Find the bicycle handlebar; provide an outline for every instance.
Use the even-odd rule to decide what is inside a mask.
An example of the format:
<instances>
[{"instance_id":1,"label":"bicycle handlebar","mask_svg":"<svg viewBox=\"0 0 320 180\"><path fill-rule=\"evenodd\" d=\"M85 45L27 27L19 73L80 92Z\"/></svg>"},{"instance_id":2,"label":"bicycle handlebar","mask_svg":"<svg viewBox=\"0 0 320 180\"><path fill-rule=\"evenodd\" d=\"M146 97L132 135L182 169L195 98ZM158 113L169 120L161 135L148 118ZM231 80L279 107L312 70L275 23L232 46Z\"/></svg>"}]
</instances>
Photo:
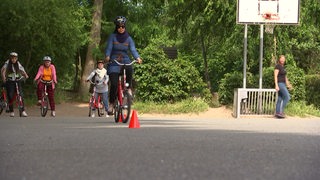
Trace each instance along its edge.
<instances>
[{"instance_id":1,"label":"bicycle handlebar","mask_svg":"<svg viewBox=\"0 0 320 180\"><path fill-rule=\"evenodd\" d=\"M27 79L23 76L20 77L20 78L13 80L8 79L8 81L12 81L16 82Z\"/></svg>"},{"instance_id":2,"label":"bicycle handlebar","mask_svg":"<svg viewBox=\"0 0 320 180\"><path fill-rule=\"evenodd\" d=\"M122 63L120 63L117 59L114 59L110 61L113 62L114 62L120 66L129 66L134 65L132 64L139 62L137 60L133 60L132 62L126 64Z\"/></svg>"},{"instance_id":3,"label":"bicycle handlebar","mask_svg":"<svg viewBox=\"0 0 320 180\"><path fill-rule=\"evenodd\" d=\"M98 85L103 84L103 81L98 83L91 82L93 81L90 79L87 81L94 85Z\"/></svg>"}]
</instances>

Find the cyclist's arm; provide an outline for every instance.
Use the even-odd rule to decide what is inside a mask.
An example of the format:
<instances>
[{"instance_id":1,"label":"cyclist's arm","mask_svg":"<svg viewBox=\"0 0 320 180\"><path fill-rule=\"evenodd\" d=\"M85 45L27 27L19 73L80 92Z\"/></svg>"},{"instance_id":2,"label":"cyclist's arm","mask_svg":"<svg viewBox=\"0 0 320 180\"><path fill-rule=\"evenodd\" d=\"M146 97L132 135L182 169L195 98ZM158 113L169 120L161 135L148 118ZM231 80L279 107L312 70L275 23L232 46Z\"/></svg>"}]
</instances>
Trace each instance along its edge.
<instances>
[{"instance_id":1,"label":"cyclist's arm","mask_svg":"<svg viewBox=\"0 0 320 180\"><path fill-rule=\"evenodd\" d=\"M113 48L113 41L115 34L111 34L108 39L106 48L105 50L106 62L109 62L111 53Z\"/></svg>"},{"instance_id":2,"label":"cyclist's arm","mask_svg":"<svg viewBox=\"0 0 320 180\"><path fill-rule=\"evenodd\" d=\"M49 65L51 66L52 72L52 76L53 82L57 84L57 81L56 70L55 66L53 64Z\"/></svg>"},{"instance_id":3,"label":"cyclist's arm","mask_svg":"<svg viewBox=\"0 0 320 180\"><path fill-rule=\"evenodd\" d=\"M130 36L129 39L129 47L132 54L135 59L141 58L140 57L136 49L135 44L132 38Z\"/></svg>"},{"instance_id":4,"label":"cyclist's arm","mask_svg":"<svg viewBox=\"0 0 320 180\"><path fill-rule=\"evenodd\" d=\"M95 74L95 69L94 72L93 70L87 78L86 81L89 82L89 81Z\"/></svg>"},{"instance_id":5,"label":"cyclist's arm","mask_svg":"<svg viewBox=\"0 0 320 180\"><path fill-rule=\"evenodd\" d=\"M24 68L20 63L21 62L18 62L19 68L20 71L23 76L27 79L29 77Z\"/></svg>"},{"instance_id":6,"label":"cyclist's arm","mask_svg":"<svg viewBox=\"0 0 320 180\"><path fill-rule=\"evenodd\" d=\"M8 62L5 62L5 63L1 69L1 75L3 82L6 82L6 71L8 64Z\"/></svg>"}]
</instances>

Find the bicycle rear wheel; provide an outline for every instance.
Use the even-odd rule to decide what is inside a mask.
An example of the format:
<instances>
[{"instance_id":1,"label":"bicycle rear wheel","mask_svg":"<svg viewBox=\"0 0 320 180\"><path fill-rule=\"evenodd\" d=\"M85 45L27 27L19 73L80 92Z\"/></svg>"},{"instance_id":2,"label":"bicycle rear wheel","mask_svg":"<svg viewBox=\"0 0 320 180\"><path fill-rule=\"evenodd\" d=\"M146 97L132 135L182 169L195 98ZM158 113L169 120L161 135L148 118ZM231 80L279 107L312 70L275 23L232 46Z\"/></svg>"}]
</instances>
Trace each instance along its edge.
<instances>
[{"instance_id":1,"label":"bicycle rear wheel","mask_svg":"<svg viewBox=\"0 0 320 180\"><path fill-rule=\"evenodd\" d=\"M127 90L126 90L123 95L123 99L122 101L123 103L121 107L121 111L122 121L123 123L127 123L130 117L131 109L131 97Z\"/></svg>"},{"instance_id":2,"label":"bicycle rear wheel","mask_svg":"<svg viewBox=\"0 0 320 180\"><path fill-rule=\"evenodd\" d=\"M48 103L49 105L48 101L48 97L46 96L45 95L42 99L41 105L40 108L41 116L44 117L46 116L48 109Z\"/></svg>"},{"instance_id":3,"label":"bicycle rear wheel","mask_svg":"<svg viewBox=\"0 0 320 180\"><path fill-rule=\"evenodd\" d=\"M94 105L94 97L91 97L89 101L89 112L88 116L91 117L94 112L93 113Z\"/></svg>"}]
</instances>

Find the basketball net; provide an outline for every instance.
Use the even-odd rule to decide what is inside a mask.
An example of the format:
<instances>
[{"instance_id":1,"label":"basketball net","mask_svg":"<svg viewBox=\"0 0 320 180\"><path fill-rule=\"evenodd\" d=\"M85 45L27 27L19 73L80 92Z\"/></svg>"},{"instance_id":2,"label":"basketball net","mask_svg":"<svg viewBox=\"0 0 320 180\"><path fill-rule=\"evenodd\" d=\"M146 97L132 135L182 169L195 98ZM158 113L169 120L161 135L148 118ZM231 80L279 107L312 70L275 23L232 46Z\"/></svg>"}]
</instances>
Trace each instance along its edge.
<instances>
[{"instance_id":1,"label":"basketball net","mask_svg":"<svg viewBox=\"0 0 320 180\"><path fill-rule=\"evenodd\" d=\"M265 27L265 32L269 34L273 34L274 30L275 24L266 24Z\"/></svg>"},{"instance_id":2,"label":"basketball net","mask_svg":"<svg viewBox=\"0 0 320 180\"><path fill-rule=\"evenodd\" d=\"M276 14L268 13L263 14L262 16L264 19L266 23L265 26L265 32L269 34L273 34L274 30L275 24L269 23L267 23L271 21L279 20L279 16Z\"/></svg>"}]
</instances>

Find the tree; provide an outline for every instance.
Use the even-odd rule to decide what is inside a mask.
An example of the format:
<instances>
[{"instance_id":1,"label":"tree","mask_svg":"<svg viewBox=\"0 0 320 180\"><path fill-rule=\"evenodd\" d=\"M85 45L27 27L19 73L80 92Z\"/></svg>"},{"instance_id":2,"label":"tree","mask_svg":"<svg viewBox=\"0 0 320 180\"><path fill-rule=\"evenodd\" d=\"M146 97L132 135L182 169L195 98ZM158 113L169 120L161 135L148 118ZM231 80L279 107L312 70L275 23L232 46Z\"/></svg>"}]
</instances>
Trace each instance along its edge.
<instances>
[{"instance_id":1,"label":"tree","mask_svg":"<svg viewBox=\"0 0 320 180\"><path fill-rule=\"evenodd\" d=\"M85 96L88 92L89 88L89 84L85 82L86 79L94 68L96 63L96 58L93 53L95 49L99 49L100 38L102 10L103 6L103 0L95 0L94 2L93 9L92 24L90 34L90 39L87 52L86 59L84 66L84 68L80 84L80 93L81 97L85 97ZM97 58L101 58L103 57L99 57Z\"/></svg>"}]
</instances>

